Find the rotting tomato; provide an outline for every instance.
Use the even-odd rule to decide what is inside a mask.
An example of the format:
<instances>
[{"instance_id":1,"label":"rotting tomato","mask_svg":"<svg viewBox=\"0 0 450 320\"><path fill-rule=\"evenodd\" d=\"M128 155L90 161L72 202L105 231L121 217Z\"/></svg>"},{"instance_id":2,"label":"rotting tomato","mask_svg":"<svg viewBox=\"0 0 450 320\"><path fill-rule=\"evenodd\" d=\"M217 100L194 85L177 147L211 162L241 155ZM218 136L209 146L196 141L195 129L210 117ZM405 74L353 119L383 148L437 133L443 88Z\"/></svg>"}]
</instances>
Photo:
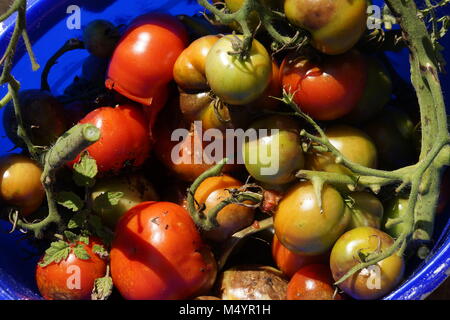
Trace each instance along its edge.
<instances>
[{"instance_id":1,"label":"rotting tomato","mask_svg":"<svg viewBox=\"0 0 450 320\"><path fill-rule=\"evenodd\" d=\"M381 228L381 223L383 218L384 210L383 204L381 202L376 196L369 192L360 191L358 192L354 192L348 195L350 202L347 206L351 216L349 227L351 229L364 226L367 226L379 229Z\"/></svg>"},{"instance_id":2,"label":"rotting tomato","mask_svg":"<svg viewBox=\"0 0 450 320\"><path fill-rule=\"evenodd\" d=\"M36 162L25 156L18 154L8 154L0 158L0 198L5 204L16 207L18 208L22 216L26 216L32 213L38 209L42 203L45 195L44 189L41 180L42 170Z\"/></svg>"},{"instance_id":3,"label":"rotting tomato","mask_svg":"<svg viewBox=\"0 0 450 320\"><path fill-rule=\"evenodd\" d=\"M152 300L185 299L204 294L211 288L216 277L217 267L211 251L202 241L201 237L195 225L188 212L178 205L167 202L144 202L134 207L125 214L118 223L111 251L111 274L116 287L125 299Z\"/></svg>"},{"instance_id":4,"label":"rotting tomato","mask_svg":"<svg viewBox=\"0 0 450 320\"><path fill-rule=\"evenodd\" d=\"M376 169L378 161L378 154L374 143L370 137L362 131L353 127L345 125L335 125L326 129L325 133L333 146L347 159L357 164ZM312 170L341 173L346 174L351 174L351 171L343 165L336 163L335 156L328 152L323 153L314 150L306 154L306 162L305 167Z\"/></svg>"},{"instance_id":5,"label":"rotting tomato","mask_svg":"<svg viewBox=\"0 0 450 320\"><path fill-rule=\"evenodd\" d=\"M377 229L370 227L360 227L351 230L342 235L336 242L332 250L330 258L330 265L334 280L337 281L346 274L349 270L360 262L363 257L378 252L383 252L393 245L394 241L389 235ZM368 300L380 298L391 291L402 279L404 271L404 258L396 252L390 256L382 260L375 265L357 272L339 285L342 290L353 298L361 300Z\"/></svg>"},{"instance_id":6,"label":"rotting tomato","mask_svg":"<svg viewBox=\"0 0 450 320\"><path fill-rule=\"evenodd\" d=\"M354 109L362 96L366 85L368 75L366 59L358 52L353 50L344 54L335 56L322 57L320 61L314 61L298 55L288 55L283 61L281 68L281 75L283 87L287 92L293 95L294 102L306 113L316 120L334 120L347 114Z\"/></svg>"},{"instance_id":7,"label":"rotting tomato","mask_svg":"<svg viewBox=\"0 0 450 320\"><path fill-rule=\"evenodd\" d=\"M300 182L292 188L283 198L279 204L274 217L274 226L276 235L280 242L287 248L295 253L304 254L315 255L324 253L328 251L347 228L350 218L341 195L332 187L328 185L324 185L322 192L322 212L320 209L318 200L313 185L309 182Z\"/></svg>"},{"instance_id":8,"label":"rotting tomato","mask_svg":"<svg viewBox=\"0 0 450 320\"><path fill-rule=\"evenodd\" d=\"M288 284L287 291L287 300L342 300L343 298L337 291L333 284L333 278L329 266L324 264L310 264L299 269L293 276Z\"/></svg>"},{"instance_id":9,"label":"rotting tomato","mask_svg":"<svg viewBox=\"0 0 450 320\"><path fill-rule=\"evenodd\" d=\"M275 262L277 266L287 277L291 278L299 269L303 267L311 264L324 263L328 260L328 254L315 255L311 255L297 254L283 246L275 235L274 235L272 243L272 255Z\"/></svg>"},{"instance_id":10,"label":"rotting tomato","mask_svg":"<svg viewBox=\"0 0 450 320\"><path fill-rule=\"evenodd\" d=\"M179 56L175 63L173 71L174 79L181 88L185 90L208 90L209 87L207 81L205 73L205 68L206 58L210 50L220 37L215 35L209 35L200 38L192 42Z\"/></svg>"},{"instance_id":11,"label":"rotting tomato","mask_svg":"<svg viewBox=\"0 0 450 320\"><path fill-rule=\"evenodd\" d=\"M284 9L287 19L294 25L304 28L312 33L312 45L317 49L327 54L340 54L347 51L355 45L366 29L367 13L367 0L284 0Z\"/></svg>"},{"instance_id":12,"label":"rotting tomato","mask_svg":"<svg viewBox=\"0 0 450 320\"><path fill-rule=\"evenodd\" d=\"M231 204L220 210L217 216L218 227L210 231L203 232L203 236L208 239L218 242L223 242L234 233L250 225L254 220L254 208L252 208L236 204ZM206 178L199 186L196 191L194 197L197 203L206 205L204 210L206 217L209 213L209 211L221 202L231 196L229 189L238 189L244 185L238 180L228 175ZM251 204L251 202L246 202L246 204Z\"/></svg>"},{"instance_id":13,"label":"rotting tomato","mask_svg":"<svg viewBox=\"0 0 450 320\"><path fill-rule=\"evenodd\" d=\"M90 239L89 244L79 241L69 245L70 251L65 259L58 263L53 262L45 266L41 266L42 258L38 264L35 273L38 288L42 296L47 300L90 300L95 280L105 276L107 265L106 261L97 255L93 250L94 245L102 245L98 240ZM87 259L78 258L74 251L77 246L82 247L89 256Z\"/></svg>"},{"instance_id":14,"label":"rotting tomato","mask_svg":"<svg viewBox=\"0 0 450 320\"><path fill-rule=\"evenodd\" d=\"M155 94L173 79L173 67L177 58L185 48L188 36L184 26L179 20L172 16L160 13L149 13L135 19L120 40L111 59L105 84L107 88L113 89L134 101L147 105L151 104Z\"/></svg>"},{"instance_id":15,"label":"rotting tomato","mask_svg":"<svg viewBox=\"0 0 450 320\"><path fill-rule=\"evenodd\" d=\"M212 90L223 102L234 105L245 105L255 100L261 96L269 85L272 73L272 62L270 56L264 46L258 40L253 40L247 59L242 58L238 55L232 55L229 53L234 51L233 44L243 40L243 35L227 35L218 40L210 50L207 56L205 67L206 77L209 85Z\"/></svg>"},{"instance_id":16,"label":"rotting tomato","mask_svg":"<svg viewBox=\"0 0 450 320\"><path fill-rule=\"evenodd\" d=\"M149 155L150 147L150 137L148 124L145 114L139 107L131 105L119 105L113 108L111 107L101 107L91 112L78 123L83 124L89 123L100 129L101 136L99 140L86 149L90 156L96 160L99 172L103 173L111 171L118 172L127 165L138 166L142 165ZM69 164L72 165L79 160L79 156Z\"/></svg>"}]
</instances>

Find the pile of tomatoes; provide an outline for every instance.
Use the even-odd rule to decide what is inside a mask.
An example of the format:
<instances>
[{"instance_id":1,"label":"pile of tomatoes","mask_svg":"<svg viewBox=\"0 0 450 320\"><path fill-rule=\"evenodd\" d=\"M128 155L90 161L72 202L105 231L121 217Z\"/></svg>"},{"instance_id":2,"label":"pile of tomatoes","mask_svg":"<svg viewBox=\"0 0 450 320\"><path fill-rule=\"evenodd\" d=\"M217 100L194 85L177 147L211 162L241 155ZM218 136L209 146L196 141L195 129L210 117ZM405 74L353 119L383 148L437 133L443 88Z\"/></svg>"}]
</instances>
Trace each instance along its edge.
<instances>
[{"instance_id":1,"label":"pile of tomatoes","mask_svg":"<svg viewBox=\"0 0 450 320\"><path fill-rule=\"evenodd\" d=\"M93 289L97 296L114 288L113 296L129 299L378 299L393 290L403 278L405 258L395 254L379 262L375 268L365 268L337 286L333 283L371 254L386 250L402 231L401 223L386 228L386 221L404 214L406 200L388 191L376 194L370 190L350 192L325 183L319 199L313 183L297 179L296 174L301 169L353 175L332 154L320 148L300 134L304 130L314 133L309 125L278 99L288 95L307 114L319 123L335 147L350 161L371 168L395 169L417 161L418 143L415 114L398 103L390 73L379 56L362 52L356 45L366 28L366 1L311 1L285 0L284 8L288 21L311 32L311 45L308 50L271 54L265 34L258 34L245 58L235 52L244 39L234 25L222 28L217 34L199 35L176 18L165 14L149 13L136 18L121 35L111 23L101 20L90 23L84 33L85 46L91 54L83 67L83 74L62 96L56 97L47 91L29 90L20 93L25 128L33 144L44 148L52 146L63 133L77 123L94 125L100 129L101 138L58 172L55 190L71 190L84 199L87 210L71 212L63 205L60 210L68 222L67 233L47 232L44 241L49 246L36 268L36 284L44 299L91 299ZM196 206L206 214L223 200L249 185L260 188L273 202L270 211L249 201L227 205L217 215L218 226L211 230L201 230L192 219L186 203L187 189L199 176L218 162L213 153L204 153L220 138L201 139L193 124L202 123L203 132L225 133L230 129L278 129L264 137L246 140L232 149L235 154L242 153L243 163L228 161L220 175L202 180L194 195ZM20 218L32 221L46 216L44 189L41 183L42 166L25 154L8 154L0 159L0 197L2 204L17 209ZM241 242L224 265L217 265L223 249L235 233L252 226L258 228L257 221L273 215L274 227ZM86 155L95 160L98 173L95 184L86 188L78 188L70 178L73 169ZM10 105L5 112L4 124L10 138L19 146L23 145L16 135L17 127L13 109ZM83 89L97 87L108 96L89 100L72 93L77 86ZM272 150L271 161L255 156L262 147ZM173 142L172 133L181 127L186 133L181 139ZM231 10L238 10L242 1L225 0ZM195 17L189 21L201 27L204 21ZM223 140L223 156L229 149ZM275 161L279 170L269 171ZM81 223L74 218L83 216Z\"/></svg>"}]
</instances>

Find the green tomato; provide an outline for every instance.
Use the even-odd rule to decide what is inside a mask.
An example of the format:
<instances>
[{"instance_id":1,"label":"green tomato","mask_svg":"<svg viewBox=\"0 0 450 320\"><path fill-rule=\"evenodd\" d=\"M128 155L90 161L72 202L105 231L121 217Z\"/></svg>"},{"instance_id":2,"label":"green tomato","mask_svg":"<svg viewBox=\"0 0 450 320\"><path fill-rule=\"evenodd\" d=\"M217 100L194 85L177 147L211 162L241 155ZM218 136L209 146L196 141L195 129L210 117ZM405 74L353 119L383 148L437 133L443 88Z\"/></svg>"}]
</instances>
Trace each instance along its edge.
<instances>
[{"instance_id":1,"label":"green tomato","mask_svg":"<svg viewBox=\"0 0 450 320\"><path fill-rule=\"evenodd\" d=\"M293 119L289 117L280 115L274 115L265 117L259 119L251 125L250 129L256 129L257 137L245 140L242 146L242 152L245 166L250 175L259 181L274 185L279 185L291 182L296 179L295 175L297 171L303 168L304 164L304 157L299 134L300 130L299 124ZM267 129L267 134L265 137L259 129ZM272 132L271 129L277 129L277 132Z\"/></svg>"},{"instance_id":2,"label":"green tomato","mask_svg":"<svg viewBox=\"0 0 450 320\"><path fill-rule=\"evenodd\" d=\"M386 226L386 224L394 219L403 218L407 211L408 203L408 199L397 196L386 204L386 209L385 216L383 220L383 230L395 239L399 237L405 229L406 227L404 223L400 223Z\"/></svg>"},{"instance_id":3,"label":"green tomato","mask_svg":"<svg viewBox=\"0 0 450 320\"><path fill-rule=\"evenodd\" d=\"M215 43L207 55L205 67L206 78L211 89L223 102L234 105L245 105L255 100L260 97L268 86L272 75L272 61L267 51L259 41L253 40L252 46L249 53L249 57L244 59L237 55L229 54L234 51L233 45L243 40L243 35L228 35L223 37Z\"/></svg>"},{"instance_id":4,"label":"green tomato","mask_svg":"<svg viewBox=\"0 0 450 320\"><path fill-rule=\"evenodd\" d=\"M351 201L347 206L350 213L351 218L349 228L352 229L365 226L372 227L377 229L381 229L381 221L383 217L384 208L380 200L375 196L371 193L367 192L354 192L347 196Z\"/></svg>"},{"instance_id":5,"label":"green tomato","mask_svg":"<svg viewBox=\"0 0 450 320\"><path fill-rule=\"evenodd\" d=\"M128 210L144 201L155 201L159 199L153 187L149 181L141 175L135 174L131 174L131 175L115 177L110 177L99 180L96 184L91 195L91 200L93 204L93 211L102 218L103 223L112 229L114 229L119 220ZM108 193L117 193L118 192L124 193L117 204L113 205L107 201Z\"/></svg>"}]
</instances>

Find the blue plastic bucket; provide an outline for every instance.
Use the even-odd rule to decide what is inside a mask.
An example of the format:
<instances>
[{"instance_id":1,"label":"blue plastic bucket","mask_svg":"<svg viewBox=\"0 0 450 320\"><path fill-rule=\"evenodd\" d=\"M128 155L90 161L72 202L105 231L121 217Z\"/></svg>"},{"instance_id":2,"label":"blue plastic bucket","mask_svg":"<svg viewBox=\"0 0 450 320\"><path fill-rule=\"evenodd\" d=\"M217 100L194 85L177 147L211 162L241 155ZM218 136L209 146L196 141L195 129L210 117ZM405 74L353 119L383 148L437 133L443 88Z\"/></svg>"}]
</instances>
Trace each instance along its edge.
<instances>
[{"instance_id":1,"label":"blue plastic bucket","mask_svg":"<svg viewBox=\"0 0 450 320\"><path fill-rule=\"evenodd\" d=\"M28 0L28 28L38 62L43 65L54 52L68 39L81 36L81 30L67 28L67 21L71 14L68 6L77 5L81 10L81 26L85 25L92 20L100 18L109 20L118 25L127 23L133 18L143 13L153 11L167 12L173 14L196 14L202 9L195 0L95 0ZM24 241L20 241L21 233L8 234L10 225L3 221L0 225L0 299L41 299L35 284L34 273L37 257L29 258L29 248ZM450 273L450 222L447 214L442 214L436 223L435 245L429 257L418 265L410 264L408 276L402 284L384 299L423 299L443 282ZM73 80L74 76L80 74L83 61L87 55L82 49L65 55L53 69L50 75L50 85L54 91L61 92ZM13 73L25 89L38 88L40 83L40 72L31 73L31 66L22 46L19 50ZM406 49L400 54L387 54L393 67L403 79L409 81L409 67ZM4 51L12 31L14 16L0 26L0 52ZM12 148L12 144L5 136L4 130L0 126L0 155L7 153ZM442 76L442 82L447 101L450 99L450 75ZM6 87L0 88L0 94L5 94ZM444 56L450 61L450 55L447 51Z\"/></svg>"}]
</instances>

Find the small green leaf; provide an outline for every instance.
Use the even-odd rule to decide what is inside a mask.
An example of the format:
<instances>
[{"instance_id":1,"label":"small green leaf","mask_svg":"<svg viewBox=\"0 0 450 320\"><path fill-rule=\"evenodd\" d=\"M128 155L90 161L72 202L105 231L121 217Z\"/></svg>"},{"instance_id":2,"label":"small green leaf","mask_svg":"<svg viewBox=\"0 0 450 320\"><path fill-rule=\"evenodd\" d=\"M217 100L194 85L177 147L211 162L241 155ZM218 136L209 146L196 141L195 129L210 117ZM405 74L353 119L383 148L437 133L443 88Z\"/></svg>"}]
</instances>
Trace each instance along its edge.
<instances>
[{"instance_id":1,"label":"small green leaf","mask_svg":"<svg viewBox=\"0 0 450 320\"><path fill-rule=\"evenodd\" d=\"M70 231L66 230L65 232L64 230L64 235L68 242L73 243L74 243L78 240L78 236L74 233Z\"/></svg>"},{"instance_id":2,"label":"small green leaf","mask_svg":"<svg viewBox=\"0 0 450 320\"><path fill-rule=\"evenodd\" d=\"M62 260L66 260L68 256L70 253L70 247L68 243L64 241L60 240L58 241L52 242L49 248L45 251L45 255L43 259L39 264L42 268L54 262L59 264Z\"/></svg>"},{"instance_id":3,"label":"small green leaf","mask_svg":"<svg viewBox=\"0 0 450 320\"><path fill-rule=\"evenodd\" d=\"M96 211L100 211L103 209L109 209L117 205L124 194L123 192L108 192L110 191L100 194L94 201L94 208Z\"/></svg>"},{"instance_id":4,"label":"small green leaf","mask_svg":"<svg viewBox=\"0 0 450 320\"><path fill-rule=\"evenodd\" d=\"M79 236L79 241L85 243L87 245L89 245L89 237L87 236Z\"/></svg>"},{"instance_id":5,"label":"small green leaf","mask_svg":"<svg viewBox=\"0 0 450 320\"><path fill-rule=\"evenodd\" d=\"M103 259L109 256L109 252L104 248L104 246L97 244L95 244L92 249L94 253L98 255L98 256Z\"/></svg>"},{"instance_id":6,"label":"small green leaf","mask_svg":"<svg viewBox=\"0 0 450 320\"><path fill-rule=\"evenodd\" d=\"M77 258L83 260L87 260L91 258L85 249L83 244L78 244L77 246L73 248L73 251L75 255Z\"/></svg>"},{"instance_id":7,"label":"small green leaf","mask_svg":"<svg viewBox=\"0 0 450 320\"><path fill-rule=\"evenodd\" d=\"M104 276L106 277L99 278L95 280L94 285L94 286L91 297L92 300L104 300L108 299L112 292L113 288L113 282L111 277L109 276Z\"/></svg>"},{"instance_id":8,"label":"small green leaf","mask_svg":"<svg viewBox=\"0 0 450 320\"><path fill-rule=\"evenodd\" d=\"M74 181L78 186L83 187L93 187L95 184L95 178L98 172L97 163L96 165L96 160L90 157L88 153L84 153L81 157L80 161L74 165L73 177Z\"/></svg>"},{"instance_id":9,"label":"small green leaf","mask_svg":"<svg viewBox=\"0 0 450 320\"><path fill-rule=\"evenodd\" d=\"M56 195L56 199L57 203L75 212L80 211L84 206L84 204L80 197L73 192L60 192Z\"/></svg>"},{"instance_id":10,"label":"small green leaf","mask_svg":"<svg viewBox=\"0 0 450 320\"><path fill-rule=\"evenodd\" d=\"M68 228L71 229L81 228L84 226L88 212L87 210L84 210L72 216L68 223Z\"/></svg>"}]
</instances>

